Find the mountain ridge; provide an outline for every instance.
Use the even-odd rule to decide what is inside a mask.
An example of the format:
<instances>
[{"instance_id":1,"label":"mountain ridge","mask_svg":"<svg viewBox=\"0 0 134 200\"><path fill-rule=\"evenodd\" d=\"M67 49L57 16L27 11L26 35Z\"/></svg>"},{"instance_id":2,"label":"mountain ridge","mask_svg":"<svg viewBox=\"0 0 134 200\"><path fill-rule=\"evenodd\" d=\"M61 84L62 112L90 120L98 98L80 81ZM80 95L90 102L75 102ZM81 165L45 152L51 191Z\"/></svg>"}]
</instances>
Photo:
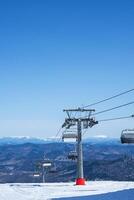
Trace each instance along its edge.
<instances>
[{"instance_id":1,"label":"mountain ridge","mask_svg":"<svg viewBox=\"0 0 134 200\"><path fill-rule=\"evenodd\" d=\"M60 138L44 138L38 137L22 136L10 136L8 137L0 137L0 145L11 144L22 144L29 143L38 144L55 143L60 142L62 141L58 139ZM83 139L83 143L114 143L112 142L117 143L121 140L119 138L105 137L93 136L95 137L91 137L85 138ZM75 142L65 141L68 143L73 143Z\"/></svg>"}]
</instances>

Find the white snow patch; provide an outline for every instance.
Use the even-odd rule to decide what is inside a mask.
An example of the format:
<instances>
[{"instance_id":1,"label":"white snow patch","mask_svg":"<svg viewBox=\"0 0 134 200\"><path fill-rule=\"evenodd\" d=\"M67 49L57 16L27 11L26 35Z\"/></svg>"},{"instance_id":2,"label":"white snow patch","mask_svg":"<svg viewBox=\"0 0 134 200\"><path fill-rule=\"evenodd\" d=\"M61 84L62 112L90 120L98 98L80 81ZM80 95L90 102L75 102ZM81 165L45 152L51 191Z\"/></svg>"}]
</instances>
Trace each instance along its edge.
<instances>
[{"instance_id":1,"label":"white snow patch","mask_svg":"<svg viewBox=\"0 0 134 200\"><path fill-rule=\"evenodd\" d=\"M106 135L97 135L93 136L93 138L108 138L108 136Z\"/></svg>"},{"instance_id":2,"label":"white snow patch","mask_svg":"<svg viewBox=\"0 0 134 200\"><path fill-rule=\"evenodd\" d=\"M36 184L38 183L32 184L23 184L19 183L13 184L1 184L0 187L0 200L40 200L55 199L76 200L80 199L99 200L133 200L134 198L134 182L123 182L103 181L92 181L87 183L85 186L75 186L74 183L52 183Z\"/></svg>"}]
</instances>

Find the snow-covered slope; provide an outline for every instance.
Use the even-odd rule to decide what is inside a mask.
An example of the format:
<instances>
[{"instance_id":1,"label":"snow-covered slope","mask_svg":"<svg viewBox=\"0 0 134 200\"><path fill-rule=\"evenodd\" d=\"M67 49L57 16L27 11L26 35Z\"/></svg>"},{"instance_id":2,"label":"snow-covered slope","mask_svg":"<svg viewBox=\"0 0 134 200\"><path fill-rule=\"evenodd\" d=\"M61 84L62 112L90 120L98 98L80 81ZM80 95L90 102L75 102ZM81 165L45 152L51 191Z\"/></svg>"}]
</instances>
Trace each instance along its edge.
<instances>
[{"instance_id":1,"label":"snow-covered slope","mask_svg":"<svg viewBox=\"0 0 134 200\"><path fill-rule=\"evenodd\" d=\"M134 182L122 182L102 181L96 181L92 182L88 182L85 186L76 186L72 183L56 183L34 184L6 184L0 185L0 200L44 200L48 199L73 200L87 199L92 200L133 200L134 198Z\"/></svg>"}]
</instances>

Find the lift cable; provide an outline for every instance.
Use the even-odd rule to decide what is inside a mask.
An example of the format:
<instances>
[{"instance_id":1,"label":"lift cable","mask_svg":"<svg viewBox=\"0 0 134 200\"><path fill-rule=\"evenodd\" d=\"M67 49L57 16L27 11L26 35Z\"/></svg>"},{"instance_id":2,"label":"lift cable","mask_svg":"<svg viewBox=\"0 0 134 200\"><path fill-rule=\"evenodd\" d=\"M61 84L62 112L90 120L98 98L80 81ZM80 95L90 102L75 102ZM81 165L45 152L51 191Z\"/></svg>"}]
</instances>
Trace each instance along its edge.
<instances>
[{"instance_id":1,"label":"lift cable","mask_svg":"<svg viewBox=\"0 0 134 200\"><path fill-rule=\"evenodd\" d=\"M92 116L104 113L110 111L123 107L133 104L134 104L134 101L130 102L128 102L128 103L117 106L112 108L101 111L96 113L90 115ZM60 127L60 128L57 132L56 137L55 135L56 140L57 138L60 133L62 129L62 127ZM101 120L98 122L106 121L115 120L120 118L116 118L114 119L109 119ZM133 117L133 115L128 117L124 117L121 119L125 118L123 119Z\"/></svg>"},{"instance_id":2,"label":"lift cable","mask_svg":"<svg viewBox=\"0 0 134 200\"><path fill-rule=\"evenodd\" d=\"M62 125L57 132L55 138L56 140L59 135L62 129Z\"/></svg>"},{"instance_id":3,"label":"lift cable","mask_svg":"<svg viewBox=\"0 0 134 200\"><path fill-rule=\"evenodd\" d=\"M98 123L103 122L111 121L115 120L119 120L131 118L134 118L134 115L129 115L131 116L120 117L107 119L98 120ZM83 132L82 136L83 136L87 133L87 129Z\"/></svg>"},{"instance_id":4,"label":"lift cable","mask_svg":"<svg viewBox=\"0 0 134 200\"><path fill-rule=\"evenodd\" d=\"M133 118L134 116L134 115L130 115L132 116L120 117L115 118L105 119L100 120L97 122L101 122L110 121L124 119Z\"/></svg>"},{"instance_id":5,"label":"lift cable","mask_svg":"<svg viewBox=\"0 0 134 200\"><path fill-rule=\"evenodd\" d=\"M133 104L134 104L134 101L130 102L128 102L128 103L117 106L112 108L101 111L90 115L92 115L92 116L96 115L110 111L123 107Z\"/></svg>"},{"instance_id":6,"label":"lift cable","mask_svg":"<svg viewBox=\"0 0 134 200\"><path fill-rule=\"evenodd\" d=\"M82 133L82 137L83 136L87 133L88 129L87 129Z\"/></svg>"},{"instance_id":7,"label":"lift cable","mask_svg":"<svg viewBox=\"0 0 134 200\"><path fill-rule=\"evenodd\" d=\"M85 108L99 104L104 102L118 97L131 92L134 91L134 87L133 89L128 90L124 92L118 94L105 99L91 104L81 107L81 108Z\"/></svg>"}]
</instances>

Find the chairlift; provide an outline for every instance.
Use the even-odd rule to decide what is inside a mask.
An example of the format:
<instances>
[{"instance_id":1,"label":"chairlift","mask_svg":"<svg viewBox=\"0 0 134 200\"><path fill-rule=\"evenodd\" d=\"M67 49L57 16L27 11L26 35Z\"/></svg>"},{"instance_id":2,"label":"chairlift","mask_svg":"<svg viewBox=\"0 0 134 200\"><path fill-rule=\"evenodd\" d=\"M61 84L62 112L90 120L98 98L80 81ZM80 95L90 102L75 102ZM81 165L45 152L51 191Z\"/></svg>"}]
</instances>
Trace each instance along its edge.
<instances>
[{"instance_id":1,"label":"chairlift","mask_svg":"<svg viewBox=\"0 0 134 200\"><path fill-rule=\"evenodd\" d=\"M63 142L65 139L73 139L77 140L77 136L78 137L76 133L63 133L62 138Z\"/></svg>"},{"instance_id":2,"label":"chairlift","mask_svg":"<svg viewBox=\"0 0 134 200\"><path fill-rule=\"evenodd\" d=\"M51 159L44 158L44 160L42 162L42 167L51 167L52 163L50 160Z\"/></svg>"},{"instance_id":3,"label":"chairlift","mask_svg":"<svg viewBox=\"0 0 134 200\"><path fill-rule=\"evenodd\" d=\"M83 121L83 129L87 129L89 125L87 120L85 121Z\"/></svg>"},{"instance_id":4,"label":"chairlift","mask_svg":"<svg viewBox=\"0 0 134 200\"><path fill-rule=\"evenodd\" d=\"M55 165L51 167L49 171L49 173L56 173L57 171L57 169Z\"/></svg>"},{"instance_id":5,"label":"chairlift","mask_svg":"<svg viewBox=\"0 0 134 200\"><path fill-rule=\"evenodd\" d=\"M132 143L130 144L134 143L134 129L126 129L122 131L121 133L121 137L120 137L122 145L124 143Z\"/></svg>"},{"instance_id":6,"label":"chairlift","mask_svg":"<svg viewBox=\"0 0 134 200\"><path fill-rule=\"evenodd\" d=\"M35 177L40 177L40 173L36 172L32 175Z\"/></svg>"},{"instance_id":7,"label":"chairlift","mask_svg":"<svg viewBox=\"0 0 134 200\"><path fill-rule=\"evenodd\" d=\"M69 151L68 158L68 159L75 160L76 160L78 156L77 157L77 152L75 151L71 151L70 153Z\"/></svg>"}]
</instances>

